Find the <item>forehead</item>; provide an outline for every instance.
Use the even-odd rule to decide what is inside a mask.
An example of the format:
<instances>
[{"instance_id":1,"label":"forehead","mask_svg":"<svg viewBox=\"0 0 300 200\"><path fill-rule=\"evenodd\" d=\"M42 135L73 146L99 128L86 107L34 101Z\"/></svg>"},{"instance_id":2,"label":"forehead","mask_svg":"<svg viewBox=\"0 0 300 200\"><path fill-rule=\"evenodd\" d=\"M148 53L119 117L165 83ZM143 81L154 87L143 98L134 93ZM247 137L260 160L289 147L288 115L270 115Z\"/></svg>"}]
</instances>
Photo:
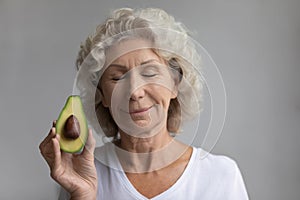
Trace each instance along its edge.
<instances>
[{"instance_id":1,"label":"forehead","mask_svg":"<svg viewBox=\"0 0 300 200\"><path fill-rule=\"evenodd\" d=\"M140 65L141 63L151 59L156 60L160 62L163 62L163 58L162 60L153 50L153 46L150 42L143 39L130 39L128 40L122 41L116 44L109 48L106 52L106 57L105 68L106 68L112 64L116 64L131 65ZM134 67L132 66L128 66L129 67Z\"/></svg>"},{"instance_id":2,"label":"forehead","mask_svg":"<svg viewBox=\"0 0 300 200\"><path fill-rule=\"evenodd\" d=\"M125 54L121 56L112 62L110 65L122 65L128 67L126 68L131 68L137 66L153 62L162 63L162 59L151 49L147 48L148 49L143 49L135 50L131 52Z\"/></svg>"}]
</instances>

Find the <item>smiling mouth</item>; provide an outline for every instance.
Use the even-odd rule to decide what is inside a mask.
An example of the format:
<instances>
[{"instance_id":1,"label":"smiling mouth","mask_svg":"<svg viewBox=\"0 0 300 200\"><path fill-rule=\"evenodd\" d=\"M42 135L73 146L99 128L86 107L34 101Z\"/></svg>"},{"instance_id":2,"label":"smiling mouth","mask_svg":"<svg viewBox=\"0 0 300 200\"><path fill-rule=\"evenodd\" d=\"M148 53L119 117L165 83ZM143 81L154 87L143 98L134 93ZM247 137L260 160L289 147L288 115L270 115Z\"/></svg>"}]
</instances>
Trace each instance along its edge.
<instances>
[{"instance_id":1,"label":"smiling mouth","mask_svg":"<svg viewBox=\"0 0 300 200\"><path fill-rule=\"evenodd\" d=\"M152 106L145 108L137 109L130 111L129 110L129 114L142 114L146 112L152 108Z\"/></svg>"}]
</instances>

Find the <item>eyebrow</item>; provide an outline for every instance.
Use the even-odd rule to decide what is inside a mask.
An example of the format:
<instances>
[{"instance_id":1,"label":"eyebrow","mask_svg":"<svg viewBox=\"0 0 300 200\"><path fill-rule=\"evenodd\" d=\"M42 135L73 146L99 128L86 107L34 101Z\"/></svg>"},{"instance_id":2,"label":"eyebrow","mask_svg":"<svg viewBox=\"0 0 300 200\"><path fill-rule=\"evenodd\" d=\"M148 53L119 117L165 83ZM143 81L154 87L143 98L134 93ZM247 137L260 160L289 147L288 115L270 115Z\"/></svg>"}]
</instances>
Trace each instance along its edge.
<instances>
[{"instance_id":1,"label":"eyebrow","mask_svg":"<svg viewBox=\"0 0 300 200\"><path fill-rule=\"evenodd\" d=\"M154 59L151 59L144 61L139 65L143 65L153 62L160 62L158 60ZM128 67L123 65L117 64L112 64L108 66L110 67L114 66L115 67L126 68Z\"/></svg>"}]
</instances>

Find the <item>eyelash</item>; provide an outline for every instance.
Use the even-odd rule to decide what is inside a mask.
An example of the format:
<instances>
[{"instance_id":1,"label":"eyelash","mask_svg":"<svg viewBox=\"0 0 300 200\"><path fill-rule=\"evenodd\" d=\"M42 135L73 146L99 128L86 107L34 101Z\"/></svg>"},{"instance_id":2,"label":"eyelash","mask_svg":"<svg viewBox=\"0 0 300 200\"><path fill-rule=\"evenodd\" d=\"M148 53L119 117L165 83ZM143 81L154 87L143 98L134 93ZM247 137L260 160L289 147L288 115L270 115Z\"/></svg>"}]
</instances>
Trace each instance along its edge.
<instances>
[{"instance_id":1,"label":"eyelash","mask_svg":"<svg viewBox=\"0 0 300 200\"><path fill-rule=\"evenodd\" d=\"M157 75L158 74L152 73L154 74L142 74L142 76L147 77L153 77Z\"/></svg>"},{"instance_id":2,"label":"eyelash","mask_svg":"<svg viewBox=\"0 0 300 200\"><path fill-rule=\"evenodd\" d=\"M124 79L126 76L126 74L119 77L115 77L111 79L114 81L118 81ZM154 77L158 74L152 73L154 74L140 74L143 76L149 78Z\"/></svg>"},{"instance_id":3,"label":"eyelash","mask_svg":"<svg viewBox=\"0 0 300 200\"><path fill-rule=\"evenodd\" d=\"M120 76L115 75L117 76L112 77L113 82L114 81L118 81L124 79L126 76L126 74L124 74Z\"/></svg>"}]
</instances>

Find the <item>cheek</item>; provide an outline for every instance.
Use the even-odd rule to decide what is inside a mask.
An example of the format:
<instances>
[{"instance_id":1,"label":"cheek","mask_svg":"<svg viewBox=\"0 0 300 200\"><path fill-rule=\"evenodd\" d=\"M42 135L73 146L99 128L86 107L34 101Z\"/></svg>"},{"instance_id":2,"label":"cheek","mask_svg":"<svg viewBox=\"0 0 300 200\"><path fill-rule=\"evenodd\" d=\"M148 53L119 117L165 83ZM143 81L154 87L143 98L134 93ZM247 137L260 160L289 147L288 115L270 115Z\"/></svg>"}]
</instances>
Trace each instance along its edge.
<instances>
[{"instance_id":1,"label":"cheek","mask_svg":"<svg viewBox=\"0 0 300 200\"><path fill-rule=\"evenodd\" d=\"M116 107L114 106L121 107L128 106L129 99L128 88L124 87L124 84L112 84L114 83L110 84L103 85L103 98L108 108L109 107Z\"/></svg>"},{"instance_id":2,"label":"cheek","mask_svg":"<svg viewBox=\"0 0 300 200\"><path fill-rule=\"evenodd\" d=\"M108 107L110 105L111 101L112 93L113 89L110 85L104 84L102 84L102 101L104 106Z\"/></svg>"},{"instance_id":3,"label":"cheek","mask_svg":"<svg viewBox=\"0 0 300 200\"><path fill-rule=\"evenodd\" d=\"M168 89L164 87L158 86L154 86L152 90L154 92L151 92L153 97L154 98L158 101L159 101L166 105L167 107L169 104L169 103L173 96L171 91Z\"/></svg>"}]
</instances>

